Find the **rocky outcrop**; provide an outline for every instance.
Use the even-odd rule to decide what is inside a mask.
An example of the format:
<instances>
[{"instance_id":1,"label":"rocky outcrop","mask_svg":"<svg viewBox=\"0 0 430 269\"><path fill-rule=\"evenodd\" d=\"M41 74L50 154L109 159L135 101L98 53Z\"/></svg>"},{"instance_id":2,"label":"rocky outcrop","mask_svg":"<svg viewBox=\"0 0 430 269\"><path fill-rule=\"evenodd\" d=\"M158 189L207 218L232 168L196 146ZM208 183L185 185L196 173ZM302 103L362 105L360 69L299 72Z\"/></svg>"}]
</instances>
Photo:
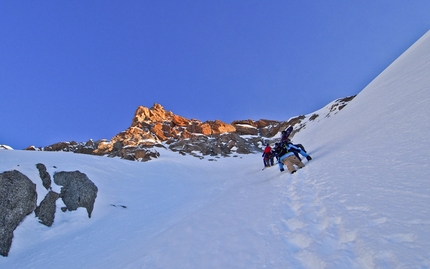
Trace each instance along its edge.
<instances>
[{"instance_id":1,"label":"rocky outcrop","mask_svg":"<svg viewBox=\"0 0 430 269\"><path fill-rule=\"evenodd\" d=\"M227 133L232 133L236 132L236 128L233 125L227 124L221 121L217 120L213 121L208 121L202 124L207 126L205 132L202 131L202 134L209 135L213 135Z\"/></svg>"},{"instance_id":2,"label":"rocky outcrop","mask_svg":"<svg viewBox=\"0 0 430 269\"><path fill-rule=\"evenodd\" d=\"M148 161L152 159L157 158L161 155L160 154L156 149L152 148L147 148L140 146L136 147L125 147L121 149L118 155L120 157L127 160L146 161Z\"/></svg>"},{"instance_id":3,"label":"rocky outcrop","mask_svg":"<svg viewBox=\"0 0 430 269\"><path fill-rule=\"evenodd\" d=\"M259 130L257 127L250 124L242 123L234 123L235 129L236 127L236 132L241 135L257 135L259 134Z\"/></svg>"},{"instance_id":4,"label":"rocky outcrop","mask_svg":"<svg viewBox=\"0 0 430 269\"><path fill-rule=\"evenodd\" d=\"M56 201L59 197L59 194L53 191L49 191L48 193L42 201L39 206L36 207L35 212L36 217L38 217L40 221L39 222L49 227L51 227L54 221L56 209Z\"/></svg>"},{"instance_id":5,"label":"rocky outcrop","mask_svg":"<svg viewBox=\"0 0 430 269\"><path fill-rule=\"evenodd\" d=\"M26 150L30 150L41 151L39 150L48 151L61 151L78 153L87 154L93 154L95 150L102 141L97 141L89 140L86 142L78 142L74 141L66 142L59 142L45 147L39 148L37 148L33 146L31 146L25 149Z\"/></svg>"},{"instance_id":6,"label":"rocky outcrop","mask_svg":"<svg viewBox=\"0 0 430 269\"><path fill-rule=\"evenodd\" d=\"M188 119L165 110L160 104L155 104L150 108L139 106L136 111L130 127L114 136L109 140L94 141L90 140L85 143L69 142L62 142L37 150L60 151L67 151L113 157L120 157L128 160L147 161L161 156L156 148L166 148L184 154L189 154L201 158L206 155L215 156L230 156L236 154L245 154L262 151L261 143L276 142L279 138L279 133L291 125L295 128L289 138L291 138L299 131L306 127L306 123L317 119L320 115L315 113L309 117L303 115L291 118L286 121L278 121L263 119L256 121L250 119L246 120L237 120L229 124L219 120L202 122L196 119ZM323 115L325 117L335 114L355 97L351 96L334 101Z\"/></svg>"},{"instance_id":7,"label":"rocky outcrop","mask_svg":"<svg viewBox=\"0 0 430 269\"><path fill-rule=\"evenodd\" d=\"M37 199L36 186L28 177L18 171L14 170L1 173L0 176L0 249L0 255L4 256L8 256L13 237L13 232L22 220L36 208Z\"/></svg>"},{"instance_id":8,"label":"rocky outcrop","mask_svg":"<svg viewBox=\"0 0 430 269\"><path fill-rule=\"evenodd\" d=\"M37 163L39 164L36 164L37 169L39 170L39 174L42 181L43 185L47 190L51 188L51 178L49 173L48 173L45 165L41 163Z\"/></svg>"},{"instance_id":9,"label":"rocky outcrop","mask_svg":"<svg viewBox=\"0 0 430 269\"><path fill-rule=\"evenodd\" d=\"M70 211L75 210L80 207L87 208L88 217L91 218L91 214L93 210L95 200L97 196L98 189L96 186L85 174L78 171L72 172L60 172L54 174L54 180L55 184L62 186L60 195L66 207L61 209L64 211L68 210Z\"/></svg>"},{"instance_id":10,"label":"rocky outcrop","mask_svg":"<svg viewBox=\"0 0 430 269\"><path fill-rule=\"evenodd\" d=\"M185 140L181 140L173 142L169 145L169 149L183 154L190 154L194 156L202 158L207 155L214 156L221 156L226 157L232 154L247 154L261 150L260 149L261 138L258 137L244 138L235 133L226 133L219 135L215 135L210 137L204 136L198 136Z\"/></svg>"}]
</instances>

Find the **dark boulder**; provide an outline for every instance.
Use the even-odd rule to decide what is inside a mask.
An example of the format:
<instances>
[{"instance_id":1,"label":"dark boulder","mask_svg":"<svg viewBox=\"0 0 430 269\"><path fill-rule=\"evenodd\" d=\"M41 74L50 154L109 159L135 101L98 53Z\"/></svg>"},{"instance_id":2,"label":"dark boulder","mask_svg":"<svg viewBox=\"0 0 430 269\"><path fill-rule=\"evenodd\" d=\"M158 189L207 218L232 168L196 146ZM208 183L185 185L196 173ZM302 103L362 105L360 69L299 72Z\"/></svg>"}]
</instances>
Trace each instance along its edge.
<instances>
[{"instance_id":1,"label":"dark boulder","mask_svg":"<svg viewBox=\"0 0 430 269\"><path fill-rule=\"evenodd\" d=\"M70 211L75 210L80 207L86 208L88 213L88 217L91 218L91 214L93 210L95 200L97 196L98 189L96 185L83 173L79 171L69 172L63 172L54 173L54 182L58 185L62 186L60 196L66 206L66 210Z\"/></svg>"},{"instance_id":2,"label":"dark boulder","mask_svg":"<svg viewBox=\"0 0 430 269\"><path fill-rule=\"evenodd\" d=\"M49 191L48 193L40 204L35 210L35 216L39 218L40 222L41 223L49 227L53 224L55 216L56 206L56 201L59 197L59 194L53 191Z\"/></svg>"},{"instance_id":3,"label":"dark boulder","mask_svg":"<svg viewBox=\"0 0 430 269\"><path fill-rule=\"evenodd\" d=\"M48 173L45 165L41 163L37 163L39 164L36 164L37 169L39 170L39 174L41 178L43 186L47 189L47 190L51 188L51 178L49 173Z\"/></svg>"},{"instance_id":4,"label":"dark boulder","mask_svg":"<svg viewBox=\"0 0 430 269\"><path fill-rule=\"evenodd\" d=\"M13 237L13 232L22 220L29 214L35 210L37 203L36 185L26 176L18 171L14 170L1 173L0 176L0 249L0 255L7 256L11 246Z\"/></svg>"}]
</instances>

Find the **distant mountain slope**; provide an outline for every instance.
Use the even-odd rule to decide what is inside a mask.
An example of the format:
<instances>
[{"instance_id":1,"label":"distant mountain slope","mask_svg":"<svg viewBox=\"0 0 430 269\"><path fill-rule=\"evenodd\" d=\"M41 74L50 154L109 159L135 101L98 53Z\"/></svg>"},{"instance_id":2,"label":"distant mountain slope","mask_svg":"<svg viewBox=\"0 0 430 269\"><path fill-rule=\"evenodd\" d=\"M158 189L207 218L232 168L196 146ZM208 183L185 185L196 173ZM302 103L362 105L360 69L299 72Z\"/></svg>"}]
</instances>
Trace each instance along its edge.
<instances>
[{"instance_id":1,"label":"distant mountain slope","mask_svg":"<svg viewBox=\"0 0 430 269\"><path fill-rule=\"evenodd\" d=\"M285 121L278 121L261 119L257 121L251 120L237 120L229 124L217 120L204 122L194 119L187 119L163 108L160 104L156 104L151 108L139 107L136 111L130 127L109 140L78 142L72 141L58 143L37 149L31 146L28 150L59 151L64 151L113 157L117 156L129 160L147 161L161 156L157 148L165 148L183 155L189 154L202 159L207 158L212 161L214 157L238 156L236 154L247 154L261 151L264 143L273 143L279 140L280 132L290 126L294 126L294 131L291 136L313 122L318 122L322 118L326 118L334 115L347 105L355 96L335 100L319 111L306 115L297 116Z\"/></svg>"}]
</instances>

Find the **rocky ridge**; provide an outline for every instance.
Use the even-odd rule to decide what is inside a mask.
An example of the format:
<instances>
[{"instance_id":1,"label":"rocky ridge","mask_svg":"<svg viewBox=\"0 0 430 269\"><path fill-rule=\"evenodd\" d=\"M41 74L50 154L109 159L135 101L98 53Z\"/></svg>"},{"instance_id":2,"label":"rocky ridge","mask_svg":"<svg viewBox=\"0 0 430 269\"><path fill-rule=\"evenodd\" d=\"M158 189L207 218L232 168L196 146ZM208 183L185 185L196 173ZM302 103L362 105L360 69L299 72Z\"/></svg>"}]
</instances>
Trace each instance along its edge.
<instances>
[{"instance_id":1,"label":"rocky ridge","mask_svg":"<svg viewBox=\"0 0 430 269\"><path fill-rule=\"evenodd\" d=\"M113 157L120 157L128 160L147 161L161 156L157 148L165 148L179 153L183 155L189 154L202 159L206 157L210 160L217 157L237 156L237 154L247 154L257 152L261 152L264 144L278 141L280 132L290 126L295 127L291 137L311 122L317 120L318 117L329 117L344 108L355 96L351 96L333 101L324 108L312 114L293 117L286 121L279 121L263 119L255 121L250 119L246 120L236 120L229 124L218 120L202 122L196 119L190 119L177 115L170 111L166 111L162 105L156 103L150 108L139 106L136 111L130 127L111 138L97 141L90 140L86 142L61 142L45 147L38 148L31 146L26 150L60 151L64 151Z\"/></svg>"}]
</instances>

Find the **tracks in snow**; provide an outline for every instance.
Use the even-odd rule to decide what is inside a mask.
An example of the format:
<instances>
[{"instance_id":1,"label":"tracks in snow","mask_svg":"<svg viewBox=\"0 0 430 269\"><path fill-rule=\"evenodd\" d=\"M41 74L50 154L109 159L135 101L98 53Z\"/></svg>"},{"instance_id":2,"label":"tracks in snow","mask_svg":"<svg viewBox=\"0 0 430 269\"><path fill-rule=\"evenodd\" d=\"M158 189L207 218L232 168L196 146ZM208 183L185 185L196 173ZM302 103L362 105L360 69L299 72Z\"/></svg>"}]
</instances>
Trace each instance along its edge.
<instances>
[{"instance_id":1,"label":"tracks in snow","mask_svg":"<svg viewBox=\"0 0 430 269\"><path fill-rule=\"evenodd\" d=\"M357 268L356 259L354 252L354 243L357 233L356 231L346 231L343 226L341 217L329 216L327 211L318 195L319 191L318 183L309 176L309 170L306 168L299 170L297 174L281 176L282 180L279 186L279 196L273 207L276 212L280 212L281 218L272 226L272 234L281 236L285 246L285 250L290 258L291 265L297 268Z\"/></svg>"}]
</instances>

